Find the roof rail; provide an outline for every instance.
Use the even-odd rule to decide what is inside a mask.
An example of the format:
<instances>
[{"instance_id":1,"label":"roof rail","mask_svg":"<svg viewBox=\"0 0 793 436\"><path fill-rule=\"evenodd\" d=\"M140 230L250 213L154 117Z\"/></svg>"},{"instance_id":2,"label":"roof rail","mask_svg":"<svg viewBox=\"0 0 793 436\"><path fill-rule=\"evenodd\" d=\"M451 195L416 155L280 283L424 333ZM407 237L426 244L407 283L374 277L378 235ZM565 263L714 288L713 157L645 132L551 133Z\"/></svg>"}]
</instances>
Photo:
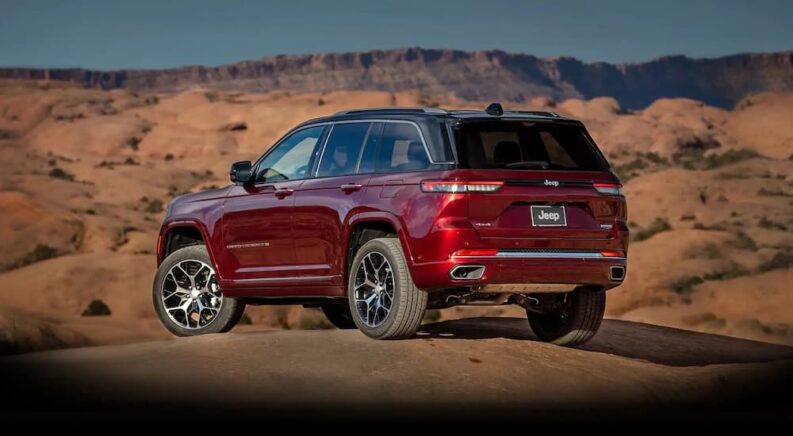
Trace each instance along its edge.
<instances>
[{"instance_id":1,"label":"roof rail","mask_svg":"<svg viewBox=\"0 0 793 436\"><path fill-rule=\"evenodd\" d=\"M341 111L334 114L335 115L362 114L371 113L411 114L423 113L432 114L447 114L448 112L444 109L429 107L403 108L397 107L379 107L377 108L356 109Z\"/></svg>"}]
</instances>

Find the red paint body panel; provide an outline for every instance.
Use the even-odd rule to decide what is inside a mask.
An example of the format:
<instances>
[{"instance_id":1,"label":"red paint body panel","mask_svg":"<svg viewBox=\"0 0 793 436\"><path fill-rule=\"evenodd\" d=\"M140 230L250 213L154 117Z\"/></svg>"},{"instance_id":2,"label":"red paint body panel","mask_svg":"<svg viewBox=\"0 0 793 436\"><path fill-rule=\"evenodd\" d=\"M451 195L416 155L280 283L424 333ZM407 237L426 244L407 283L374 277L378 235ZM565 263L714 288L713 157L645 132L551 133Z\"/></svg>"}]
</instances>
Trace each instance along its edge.
<instances>
[{"instance_id":1,"label":"red paint body panel","mask_svg":"<svg viewBox=\"0 0 793 436\"><path fill-rule=\"evenodd\" d=\"M591 183L620 183L611 172L520 170L443 170L371 174L306 179L251 186L236 184L217 190L184 196L173 201L161 230L157 262L162 262L169 235L183 226L198 229L206 244L225 294L234 297L346 297L348 246L352 230L359 224L374 221L388 224L396 230L414 281L419 288L435 291L477 284L548 283L574 283L613 287L620 283L609 280L609 266L625 266L628 247L627 214L624 197L599 193ZM624 255L614 258L590 259L483 258L452 258L451 253L463 249L532 250L615 250ZM436 179L504 181L504 185L496 192L430 193L421 191L420 181ZM530 206L548 204L565 206L567 224L563 227L536 227L531 224ZM482 279L461 281L450 278L448 271L457 264L474 264L487 266ZM568 182L557 186L541 185L544 180ZM290 195L277 194L286 189L291 190Z\"/></svg>"}]
</instances>

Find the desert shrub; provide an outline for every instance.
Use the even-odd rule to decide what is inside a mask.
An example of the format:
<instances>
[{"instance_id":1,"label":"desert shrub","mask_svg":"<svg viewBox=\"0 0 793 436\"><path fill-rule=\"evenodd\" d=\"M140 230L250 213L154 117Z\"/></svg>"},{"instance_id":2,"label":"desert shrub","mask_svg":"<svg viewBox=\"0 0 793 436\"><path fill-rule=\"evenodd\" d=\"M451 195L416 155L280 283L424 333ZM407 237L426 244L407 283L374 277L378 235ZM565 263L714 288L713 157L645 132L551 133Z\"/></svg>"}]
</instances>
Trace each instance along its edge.
<instances>
[{"instance_id":1,"label":"desert shrub","mask_svg":"<svg viewBox=\"0 0 793 436\"><path fill-rule=\"evenodd\" d=\"M428 324L438 322L441 318L441 312L438 310L427 310L425 313L424 318L423 316L422 324Z\"/></svg>"},{"instance_id":2,"label":"desert shrub","mask_svg":"<svg viewBox=\"0 0 793 436\"><path fill-rule=\"evenodd\" d=\"M688 248L685 253L686 257L694 258L717 259L722 257L721 249L717 245L713 243L705 243L707 244L694 246Z\"/></svg>"},{"instance_id":3,"label":"desert shrub","mask_svg":"<svg viewBox=\"0 0 793 436\"><path fill-rule=\"evenodd\" d=\"M174 159L174 155L172 153L168 153L164 156L164 160L166 161L170 161Z\"/></svg>"},{"instance_id":4,"label":"desert shrub","mask_svg":"<svg viewBox=\"0 0 793 436\"><path fill-rule=\"evenodd\" d=\"M16 135L12 131L5 129L0 129L0 140L11 139L15 138Z\"/></svg>"},{"instance_id":5,"label":"desert shrub","mask_svg":"<svg viewBox=\"0 0 793 436\"><path fill-rule=\"evenodd\" d=\"M695 222L692 227L692 228L697 230L714 231L727 231L726 227L721 224L706 225L698 222Z\"/></svg>"},{"instance_id":6,"label":"desert shrub","mask_svg":"<svg viewBox=\"0 0 793 436\"><path fill-rule=\"evenodd\" d=\"M764 215L758 222L759 227L771 230L779 230L786 231L788 227L783 224L775 222L770 220Z\"/></svg>"},{"instance_id":7,"label":"desert shrub","mask_svg":"<svg viewBox=\"0 0 793 436\"><path fill-rule=\"evenodd\" d=\"M91 209L86 209L84 213L88 215L96 215L96 214L95 210Z\"/></svg>"},{"instance_id":8,"label":"desert shrub","mask_svg":"<svg viewBox=\"0 0 793 436\"><path fill-rule=\"evenodd\" d=\"M140 164L131 157L127 157L123 163L125 164L123 165L138 165Z\"/></svg>"},{"instance_id":9,"label":"desert shrub","mask_svg":"<svg viewBox=\"0 0 793 436\"><path fill-rule=\"evenodd\" d=\"M37 244L32 251L8 265L0 269L3 270L10 270L23 267L35 263L53 258L58 255L58 251L56 248L43 244Z\"/></svg>"},{"instance_id":10,"label":"desert shrub","mask_svg":"<svg viewBox=\"0 0 793 436\"><path fill-rule=\"evenodd\" d=\"M177 197L181 195L187 194L192 192L189 190L183 190L178 187L174 185L173 185L169 187L168 195L172 198Z\"/></svg>"},{"instance_id":11,"label":"desert shrub","mask_svg":"<svg viewBox=\"0 0 793 436\"><path fill-rule=\"evenodd\" d=\"M95 299L90 302L86 308L82 313L82 316L107 316L111 315L111 311L109 307L100 299Z\"/></svg>"},{"instance_id":12,"label":"desert shrub","mask_svg":"<svg viewBox=\"0 0 793 436\"><path fill-rule=\"evenodd\" d=\"M780 251L775 254L773 258L763 263L758 266L757 271L761 273L770 271L778 269L785 269L793 267L793 252L789 251Z\"/></svg>"},{"instance_id":13,"label":"desert shrub","mask_svg":"<svg viewBox=\"0 0 793 436\"><path fill-rule=\"evenodd\" d=\"M738 249L745 250L749 250L753 251L757 250L757 246L754 240L745 233L741 231L736 233L735 238L727 243L729 245Z\"/></svg>"},{"instance_id":14,"label":"desert shrub","mask_svg":"<svg viewBox=\"0 0 793 436\"><path fill-rule=\"evenodd\" d=\"M702 278L698 276L689 276L681 279L675 282L671 286L672 290L678 294L686 298L690 297L694 287L704 282Z\"/></svg>"},{"instance_id":15,"label":"desert shrub","mask_svg":"<svg viewBox=\"0 0 793 436\"><path fill-rule=\"evenodd\" d=\"M156 96L149 96L151 97L147 97L144 101L145 104L150 105L155 105L159 103L159 98Z\"/></svg>"},{"instance_id":16,"label":"desert shrub","mask_svg":"<svg viewBox=\"0 0 793 436\"><path fill-rule=\"evenodd\" d=\"M645 158L648 161L654 164L659 165L668 165L669 161L665 158L654 152L648 152L646 153L638 153L638 156Z\"/></svg>"},{"instance_id":17,"label":"desert shrub","mask_svg":"<svg viewBox=\"0 0 793 436\"><path fill-rule=\"evenodd\" d=\"M758 190L757 194L761 196L768 196L789 197L793 197L793 193L789 193L784 191L780 189L774 189L772 190L764 188L760 188L762 189Z\"/></svg>"},{"instance_id":18,"label":"desert shrub","mask_svg":"<svg viewBox=\"0 0 793 436\"><path fill-rule=\"evenodd\" d=\"M658 217L647 227L639 230L635 232L631 235L631 239L636 242L647 240L656 234L666 231L671 230L671 226L666 219Z\"/></svg>"},{"instance_id":19,"label":"desert shrub","mask_svg":"<svg viewBox=\"0 0 793 436\"><path fill-rule=\"evenodd\" d=\"M696 219L696 216L693 214L685 214L681 216L680 220L683 221L692 221Z\"/></svg>"},{"instance_id":20,"label":"desert shrub","mask_svg":"<svg viewBox=\"0 0 793 436\"><path fill-rule=\"evenodd\" d=\"M85 118L84 114L80 113L76 113L78 114L61 115L57 115L55 118L56 121L72 122L77 119L81 119Z\"/></svg>"},{"instance_id":21,"label":"desert shrub","mask_svg":"<svg viewBox=\"0 0 793 436\"><path fill-rule=\"evenodd\" d=\"M326 102L321 98L319 98L317 102L318 107L319 106L322 106L326 104Z\"/></svg>"},{"instance_id":22,"label":"desert shrub","mask_svg":"<svg viewBox=\"0 0 793 436\"><path fill-rule=\"evenodd\" d=\"M211 103L217 102L219 99L219 95L213 92L205 92L204 95L207 100Z\"/></svg>"},{"instance_id":23,"label":"desert shrub","mask_svg":"<svg viewBox=\"0 0 793 436\"><path fill-rule=\"evenodd\" d=\"M50 177L69 181L74 181L75 177L71 174L60 168L56 167L51 170L48 174Z\"/></svg>"},{"instance_id":24,"label":"desert shrub","mask_svg":"<svg viewBox=\"0 0 793 436\"><path fill-rule=\"evenodd\" d=\"M139 150L139 145L142 140L139 138L135 137L131 137L126 141L126 145L130 147L132 150L137 151Z\"/></svg>"},{"instance_id":25,"label":"desert shrub","mask_svg":"<svg viewBox=\"0 0 793 436\"><path fill-rule=\"evenodd\" d=\"M640 158L635 159L622 165L617 165L613 168L615 172L621 181L624 182L638 175L637 171L642 170L647 168L647 165L644 160Z\"/></svg>"},{"instance_id":26,"label":"desert shrub","mask_svg":"<svg viewBox=\"0 0 793 436\"><path fill-rule=\"evenodd\" d=\"M683 168L692 170L697 169L701 169L708 170L735 163L749 159L761 157L756 151L744 149L729 150L721 154L715 154L705 155L703 148L697 148L693 149L689 149L673 154L673 163L683 166Z\"/></svg>"},{"instance_id":27,"label":"desert shrub","mask_svg":"<svg viewBox=\"0 0 793 436\"><path fill-rule=\"evenodd\" d=\"M247 313L243 313L243 314L239 320L238 323L238 325L251 325L253 324L251 319Z\"/></svg>"},{"instance_id":28,"label":"desert shrub","mask_svg":"<svg viewBox=\"0 0 793 436\"><path fill-rule=\"evenodd\" d=\"M730 261L726 266L714 272L708 273L703 276L703 279L707 281L716 280L727 280L743 276L748 275L750 272L740 265L735 262Z\"/></svg>"},{"instance_id":29,"label":"desert shrub","mask_svg":"<svg viewBox=\"0 0 793 436\"><path fill-rule=\"evenodd\" d=\"M159 213L163 211L164 207L162 200L158 199L152 199L150 200L145 198L141 200L145 203L143 210L146 213Z\"/></svg>"},{"instance_id":30,"label":"desert shrub","mask_svg":"<svg viewBox=\"0 0 793 436\"><path fill-rule=\"evenodd\" d=\"M147 125L141 128L141 133L145 134L149 133L152 129L152 127Z\"/></svg>"}]
</instances>

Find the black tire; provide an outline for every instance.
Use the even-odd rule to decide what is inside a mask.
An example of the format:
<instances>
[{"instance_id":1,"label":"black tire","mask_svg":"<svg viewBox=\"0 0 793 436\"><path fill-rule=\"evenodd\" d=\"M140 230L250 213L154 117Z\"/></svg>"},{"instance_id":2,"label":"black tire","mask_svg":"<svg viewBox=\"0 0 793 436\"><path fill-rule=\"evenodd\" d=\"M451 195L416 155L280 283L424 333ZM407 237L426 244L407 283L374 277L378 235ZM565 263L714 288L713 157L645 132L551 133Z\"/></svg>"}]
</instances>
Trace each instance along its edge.
<instances>
[{"instance_id":1,"label":"black tire","mask_svg":"<svg viewBox=\"0 0 793 436\"><path fill-rule=\"evenodd\" d=\"M212 264L205 246L201 245L194 245L177 250L168 256L160 265L155 276L152 296L155 310L160 320L168 331L178 336L191 336L212 333L219 333L226 332L235 326L242 316L245 308L244 302L224 296L218 312L206 325L189 328L184 327L168 316L162 296L163 286L170 270L176 265L186 261L196 261L201 262L211 267Z\"/></svg>"},{"instance_id":2,"label":"black tire","mask_svg":"<svg viewBox=\"0 0 793 436\"><path fill-rule=\"evenodd\" d=\"M583 344L593 338L599 329L605 311L606 295L604 290L597 288L579 288L570 293L559 295L561 306L560 310L554 313L540 314L527 312L529 324L532 330L540 340L563 346L577 346Z\"/></svg>"},{"instance_id":3,"label":"black tire","mask_svg":"<svg viewBox=\"0 0 793 436\"><path fill-rule=\"evenodd\" d=\"M345 305L331 304L322 306L322 309L327 319L338 329L354 329L357 327L352 317L349 306Z\"/></svg>"},{"instance_id":4,"label":"black tire","mask_svg":"<svg viewBox=\"0 0 793 436\"><path fill-rule=\"evenodd\" d=\"M427 293L417 288L413 282L398 238L379 238L366 242L356 254L350 268L348 287L348 297L350 310L353 319L358 329L368 336L377 339L400 339L412 337L420 326L427 306ZM390 310L379 325L369 326L359 312L355 300L355 290L356 274L363 259L371 253L378 253L385 257L391 267L393 282L393 294Z\"/></svg>"}]
</instances>

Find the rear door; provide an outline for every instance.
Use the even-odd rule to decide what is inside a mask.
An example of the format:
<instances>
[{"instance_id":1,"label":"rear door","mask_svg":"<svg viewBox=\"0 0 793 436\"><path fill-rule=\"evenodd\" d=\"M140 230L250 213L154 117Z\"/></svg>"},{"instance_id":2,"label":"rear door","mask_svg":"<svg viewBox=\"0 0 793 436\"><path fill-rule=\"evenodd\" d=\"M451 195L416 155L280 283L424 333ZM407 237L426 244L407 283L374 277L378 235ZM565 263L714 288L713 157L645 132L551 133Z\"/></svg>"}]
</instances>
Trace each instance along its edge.
<instances>
[{"instance_id":1,"label":"rear door","mask_svg":"<svg viewBox=\"0 0 793 436\"><path fill-rule=\"evenodd\" d=\"M296 265L306 277L305 286L334 286L343 290L343 271L347 245L344 232L347 217L357 209L361 208L372 169L372 153L376 149L382 123L362 122L341 122L333 124L316 165L314 177L306 180L296 192L293 220Z\"/></svg>"},{"instance_id":2,"label":"rear door","mask_svg":"<svg viewBox=\"0 0 793 436\"><path fill-rule=\"evenodd\" d=\"M620 193L618 182L610 171L607 163L581 125L576 123L544 122L520 120L510 121L466 121L455 127L455 140L462 169L456 175L465 179L503 182L501 188L493 192L469 194L469 220L482 238L608 239L616 219L624 215L624 203Z\"/></svg>"}]
</instances>

